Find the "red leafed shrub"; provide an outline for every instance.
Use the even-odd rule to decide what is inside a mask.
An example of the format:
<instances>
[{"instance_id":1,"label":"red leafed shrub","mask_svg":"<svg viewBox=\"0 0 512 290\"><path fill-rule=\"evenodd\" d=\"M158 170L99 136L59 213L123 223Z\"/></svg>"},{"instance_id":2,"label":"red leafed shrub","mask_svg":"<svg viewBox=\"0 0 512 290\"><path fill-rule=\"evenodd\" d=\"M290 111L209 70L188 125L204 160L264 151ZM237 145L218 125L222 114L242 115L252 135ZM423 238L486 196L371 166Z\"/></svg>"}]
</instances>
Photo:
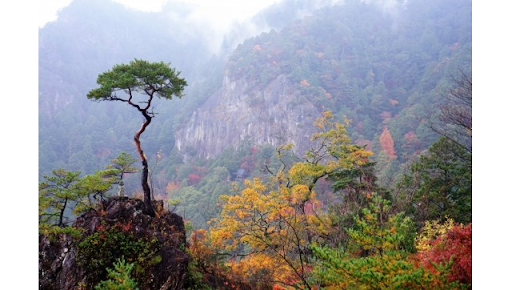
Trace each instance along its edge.
<instances>
[{"instance_id":1,"label":"red leafed shrub","mask_svg":"<svg viewBox=\"0 0 512 290\"><path fill-rule=\"evenodd\" d=\"M450 256L454 258L449 277L449 282L458 281L465 284L471 283L472 275L472 223L465 225L455 226L444 235L437 237L432 243L432 247L424 252L420 252L419 255L423 265L428 269L435 272L434 268L429 261L433 262L438 264L442 262L444 263L450 260Z\"/></svg>"},{"instance_id":2,"label":"red leafed shrub","mask_svg":"<svg viewBox=\"0 0 512 290\"><path fill-rule=\"evenodd\" d=\"M188 175L188 179L189 185L194 185L198 183L199 183L199 182L202 178L202 177L194 173L192 173Z\"/></svg>"},{"instance_id":3,"label":"red leafed shrub","mask_svg":"<svg viewBox=\"0 0 512 290\"><path fill-rule=\"evenodd\" d=\"M418 140L416 133L414 131L410 131L404 135L404 139L409 143L415 143L419 142L419 138Z\"/></svg>"}]
</instances>

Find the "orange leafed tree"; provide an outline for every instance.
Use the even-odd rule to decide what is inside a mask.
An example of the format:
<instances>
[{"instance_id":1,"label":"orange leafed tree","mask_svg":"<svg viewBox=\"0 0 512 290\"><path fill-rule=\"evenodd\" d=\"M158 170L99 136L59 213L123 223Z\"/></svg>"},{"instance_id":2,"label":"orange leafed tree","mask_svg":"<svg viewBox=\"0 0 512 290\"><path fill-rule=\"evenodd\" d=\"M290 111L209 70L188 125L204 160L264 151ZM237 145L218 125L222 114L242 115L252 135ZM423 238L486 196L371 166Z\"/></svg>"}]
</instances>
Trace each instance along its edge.
<instances>
[{"instance_id":1,"label":"orange leafed tree","mask_svg":"<svg viewBox=\"0 0 512 290\"><path fill-rule=\"evenodd\" d=\"M322 213L306 214L304 209L307 204L316 202L314 195L307 186L297 185L291 188L286 186L286 178L281 173L277 180L269 184L263 184L257 177L253 181L245 180L245 187L240 194L231 196L221 196L222 210L221 216L210 230L212 241L215 248L227 250L234 257L242 257L238 259L234 259L226 263L239 278L249 281L259 277L258 273L266 273L271 280L282 283L307 283L308 271L308 244L319 240L329 232L326 226L330 224L326 215Z\"/></svg>"},{"instance_id":2,"label":"orange leafed tree","mask_svg":"<svg viewBox=\"0 0 512 290\"><path fill-rule=\"evenodd\" d=\"M212 222L210 233L212 244L216 249L221 249L235 258L226 261L226 266L230 267L234 275L246 281L253 279L260 279L263 272L268 281L277 283L281 286L299 285L305 289L314 289L310 282L312 253L309 245L325 243L333 230L330 218L316 198L315 186L320 180L336 171L352 168L366 163L372 153L359 146L352 144L344 124L333 122L332 112L324 112L322 117L318 118L314 124L318 129L311 139L314 145L306 154L302 162L296 162L289 167L284 161L279 169L268 170L271 175L269 181L264 183L260 179L246 180L243 189L235 189L239 194L221 196L222 211L220 217ZM285 155L283 151L291 150L291 145L279 146L276 153L278 157Z\"/></svg>"},{"instance_id":3,"label":"orange leafed tree","mask_svg":"<svg viewBox=\"0 0 512 290\"><path fill-rule=\"evenodd\" d=\"M384 150L390 158L396 158L396 153L394 147L394 141L387 127L385 127L381 135L380 136L380 142L382 150Z\"/></svg>"},{"instance_id":4,"label":"orange leafed tree","mask_svg":"<svg viewBox=\"0 0 512 290\"><path fill-rule=\"evenodd\" d=\"M168 194L180 188L180 187L179 183L173 181L169 181L166 186L166 193L168 193Z\"/></svg>"}]
</instances>

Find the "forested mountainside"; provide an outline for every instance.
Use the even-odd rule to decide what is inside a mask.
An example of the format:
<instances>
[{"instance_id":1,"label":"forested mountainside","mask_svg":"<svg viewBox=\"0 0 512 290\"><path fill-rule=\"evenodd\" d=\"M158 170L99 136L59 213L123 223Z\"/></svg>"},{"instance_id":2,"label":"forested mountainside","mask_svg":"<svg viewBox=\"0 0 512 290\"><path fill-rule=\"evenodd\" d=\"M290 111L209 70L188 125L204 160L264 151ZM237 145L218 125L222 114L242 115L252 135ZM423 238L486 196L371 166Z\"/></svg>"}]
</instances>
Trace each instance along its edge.
<instances>
[{"instance_id":1,"label":"forested mountainside","mask_svg":"<svg viewBox=\"0 0 512 290\"><path fill-rule=\"evenodd\" d=\"M250 23L240 24L224 37L220 50L212 51L212 44L205 36L209 31L186 21L190 6L169 1L160 13L141 13L104 0L75 0L59 14L59 19L39 31L39 243L41 289L109 289L122 283L127 288L164 289L472 289L472 2L468 0L375 0L315 1L283 0L256 15ZM245 38L249 30L259 32Z\"/></svg>"},{"instance_id":2,"label":"forested mountainside","mask_svg":"<svg viewBox=\"0 0 512 290\"><path fill-rule=\"evenodd\" d=\"M229 56L222 89L194 113L190 121L177 132L177 145L181 152L191 151L202 157L211 157L230 145L236 146L244 139L252 140L256 144L277 144L279 139L286 143L295 143L300 156L311 136L311 127L303 129L304 124L310 123L324 110L333 110L339 120L346 118L352 121L351 135L357 144L365 144L378 156L384 154L395 159L383 175L396 173L399 165L428 147L438 138L426 125L443 100L443 96L450 85L450 76L471 72L471 1L414 1L386 7L359 1L345 1L344 4L321 9L310 16L290 24L279 31L272 31L247 40ZM380 136L385 136L393 142L392 148L383 148ZM275 80L289 92L272 93ZM282 117L283 110L288 116Z\"/></svg>"},{"instance_id":3,"label":"forested mountainside","mask_svg":"<svg viewBox=\"0 0 512 290\"><path fill-rule=\"evenodd\" d=\"M85 96L88 90L94 88L97 75L119 63L126 63L134 58L169 61L188 82L184 98L155 103L156 120L148 128L142 140L150 161L152 184L157 195L180 200L187 196L185 203L207 196L213 205L217 195L200 188L202 178L226 170L227 175L219 186L225 190L241 169L245 178L260 171L261 163L271 155L267 146L275 146L291 143L295 144L294 152L300 157L308 148L315 120L324 110L331 110L339 121L348 119L350 136L354 142L372 151L380 184L390 186L398 180L405 163L430 146L440 136L428 127L438 120L439 108L446 100L448 90L454 87L453 79L463 74L471 76L471 1L397 1L387 6L380 2L345 1L336 5L313 5L314 1L306 2L284 1L256 16L257 21L276 28L246 40L229 53L228 44L217 56L210 54L206 40L180 23L188 8L174 3L160 13L144 13L130 10L111 2L77 0L61 12L59 19L40 30L40 107L39 126L40 176L51 174L52 169L63 168L89 174L106 165L123 151L135 156L132 139L141 122L141 116L122 104L90 102ZM136 176L126 176L126 189L129 195L139 191Z\"/></svg>"},{"instance_id":4,"label":"forested mountainside","mask_svg":"<svg viewBox=\"0 0 512 290\"><path fill-rule=\"evenodd\" d=\"M169 103L165 102L156 104L160 121L148 129L147 138L152 154L161 150L167 157L174 145L174 128L189 118L192 113L206 98L221 88L225 59L234 46L246 36L274 27L280 27L302 15L311 13L316 5L313 1L284 1L268 10L268 14L260 14L251 24L238 23L229 34L224 35L220 48L212 44L212 29L192 23L187 18L192 9L188 4L178 1L169 1L161 12L147 13L130 9L112 1L84 0L73 0L70 5L64 8L56 21L49 23L39 30L39 170L39 175L49 174L53 168L65 167L89 173L106 164L122 150L132 151L131 141L134 128L140 125L137 114L120 106L90 102L85 97L87 91L94 87L98 74L120 63L127 63L135 58L170 62L187 79L186 98Z\"/></svg>"},{"instance_id":5,"label":"forested mountainside","mask_svg":"<svg viewBox=\"0 0 512 290\"><path fill-rule=\"evenodd\" d=\"M231 131L231 137L218 140L209 135L223 127L228 114L223 113L221 118L191 111L210 95L224 94L214 104L220 112L234 103L228 95L238 94L247 98L234 106L245 106L251 114L268 109L263 101L265 88L279 76L285 76L298 92L284 109L291 115L301 114L293 110L296 103L312 103L318 112L331 108L340 119L346 117L352 121L351 136L359 144L367 144L378 157L381 150L380 136L387 134L395 144L387 152L397 157L387 168L390 174L397 172L399 164L428 147L437 137L426 125L431 114L435 114L452 76L463 72L471 74L471 1L414 1L385 8L380 5L349 1L344 4L322 9L303 19L289 24L280 31L272 31L247 40L234 51L225 65L224 80L229 80L219 92L213 93L222 86L221 59L210 59L206 45L198 35L190 34L168 14L134 12L114 3L76 0L62 12L59 21L48 25L40 31L40 174L47 174L51 169L65 166L88 172L106 163L122 150L131 151L131 136L139 121L136 115L119 105L90 103L82 96L92 87L99 72L134 58L170 60L189 82L185 98L170 103L162 102L157 108L161 122L156 122L148 131L148 151L155 155L160 149L167 157L174 146L174 129L181 125L182 129L177 133L181 151L185 148L202 156L212 156L219 153L220 148L239 144L240 140L246 139L283 118L278 115L258 115L258 121L248 120ZM286 136L284 130L296 131L291 126L275 128L252 138L256 144L270 143L275 145L279 135ZM299 144L308 139L308 134L279 138ZM295 122L299 127L316 117L311 115L308 120ZM231 109L238 118L246 117ZM194 123L208 124L205 129ZM239 91L233 92L230 87L237 87ZM203 106L212 106L210 101Z\"/></svg>"},{"instance_id":6,"label":"forested mountainside","mask_svg":"<svg viewBox=\"0 0 512 290\"><path fill-rule=\"evenodd\" d=\"M39 127L40 175L50 173L52 169L62 167L89 172L105 165L122 150L132 150L132 140L134 129L140 126L140 118L136 113L116 104L95 103L87 100L86 93L95 86L98 74L109 69L116 64L129 62L135 58L156 61L171 62L189 82L187 97L172 104L162 103L157 105L156 111L161 114L160 121L148 129L148 151L155 155L158 150L170 152L174 144L172 128L183 116L189 106L196 107L195 102L208 95L209 90L220 87L222 66L219 59L210 53L206 42L202 39L200 34L191 33L190 29L180 23L180 19L176 15L186 14L187 8L175 3L172 12L148 13L132 10L111 1L94 1L74 0L70 5L62 10L57 21L47 24L39 33Z\"/></svg>"}]
</instances>

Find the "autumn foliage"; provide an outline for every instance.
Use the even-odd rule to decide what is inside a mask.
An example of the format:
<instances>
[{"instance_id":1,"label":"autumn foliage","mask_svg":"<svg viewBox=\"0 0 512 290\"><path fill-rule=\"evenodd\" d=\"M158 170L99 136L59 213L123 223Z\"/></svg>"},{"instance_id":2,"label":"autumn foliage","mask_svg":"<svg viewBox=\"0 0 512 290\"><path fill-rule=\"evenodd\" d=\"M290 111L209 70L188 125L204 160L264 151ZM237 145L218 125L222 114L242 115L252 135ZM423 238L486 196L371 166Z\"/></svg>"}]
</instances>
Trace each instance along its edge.
<instances>
[{"instance_id":1,"label":"autumn foliage","mask_svg":"<svg viewBox=\"0 0 512 290\"><path fill-rule=\"evenodd\" d=\"M430 242L431 247L424 251L418 253L419 256L424 267L435 273L436 269L433 267L432 262L437 264L444 263L448 263L452 261L449 277L449 282L454 282L454 281L466 284L471 283L472 275L472 223L465 226L461 225L455 226L442 235L438 237Z\"/></svg>"},{"instance_id":2,"label":"autumn foliage","mask_svg":"<svg viewBox=\"0 0 512 290\"><path fill-rule=\"evenodd\" d=\"M396 153L394 147L394 141L387 127L386 126L380 136L380 142L382 149L386 152L390 159L391 158L396 158Z\"/></svg>"},{"instance_id":3,"label":"autumn foliage","mask_svg":"<svg viewBox=\"0 0 512 290\"><path fill-rule=\"evenodd\" d=\"M209 222L210 229L194 231L189 240L189 250L192 260L193 273L198 273L201 281L214 289L466 289L471 287L471 224L463 226L450 219L443 223L436 221L427 221L418 235L416 226L410 216L394 207L392 199L383 189L374 184L371 172L370 152L363 146L353 144L345 127L349 122L342 124L332 121L332 112L325 112L314 123L317 129L311 139L313 145L299 161L286 163L282 158L292 148L291 144L278 146L276 154L280 167L267 168L269 176L244 180L243 184L233 183L233 194L221 195L219 199L220 215ZM342 198L331 204L320 201L317 195L326 180L333 180L332 186ZM396 157L390 132L386 127L380 138L382 148L390 158ZM344 202L348 204L343 212L332 209Z\"/></svg>"},{"instance_id":4,"label":"autumn foliage","mask_svg":"<svg viewBox=\"0 0 512 290\"><path fill-rule=\"evenodd\" d=\"M223 210L220 219L216 220L211 230L212 245L216 248L225 250L234 258L227 261L226 265L230 267L234 276L243 281L262 281L266 279L282 283L296 284L301 282L306 283L307 274L308 244L315 242L320 242L323 237L328 234L329 219L320 212L311 213L316 201L314 194L306 186L300 185L289 188L277 181L272 188L255 178L252 182L246 181L243 189L239 195L221 197Z\"/></svg>"},{"instance_id":5,"label":"autumn foliage","mask_svg":"<svg viewBox=\"0 0 512 290\"><path fill-rule=\"evenodd\" d=\"M225 260L221 257L225 257L218 248L213 247L209 232L203 229L199 229L192 232L189 238L188 247L188 253L191 259L189 266L189 276L188 287L191 289L231 289L235 290L252 289L268 289L272 286L273 282L271 281L274 276L273 272L280 271L281 268L271 263L266 255L260 255L256 254L239 261L230 258Z\"/></svg>"},{"instance_id":6,"label":"autumn foliage","mask_svg":"<svg viewBox=\"0 0 512 290\"><path fill-rule=\"evenodd\" d=\"M197 174L193 173L192 173L187 176L189 184L190 185L194 185L198 183L199 183L199 181L203 178Z\"/></svg>"},{"instance_id":7,"label":"autumn foliage","mask_svg":"<svg viewBox=\"0 0 512 290\"><path fill-rule=\"evenodd\" d=\"M316 184L332 173L365 165L372 153L359 146L352 144L345 126L349 123L342 124L333 122L332 112L328 111L314 122L318 133L313 134L311 140L315 146L308 150L303 160L288 166L282 159L280 168L268 171L272 174L267 182L257 178L244 181L243 188L234 188L238 194L220 196L220 203L222 210L219 218L212 220L210 234L212 247L227 256L224 263L229 269L230 280L245 283L267 285L271 282L276 289L293 285L308 289L314 288L310 281L312 266L312 254L310 246L314 244L325 244L333 231L332 222L324 206L316 197ZM279 158L292 148L290 144L278 147L276 154Z\"/></svg>"},{"instance_id":8,"label":"autumn foliage","mask_svg":"<svg viewBox=\"0 0 512 290\"><path fill-rule=\"evenodd\" d=\"M314 246L312 249L318 260L313 272L317 281L321 284L322 289L458 289L458 284L449 282L448 275L449 269L444 265L435 264L431 265L435 272L431 271L423 266L417 257L411 254L407 249L412 239L411 232L413 225L412 221L402 213L392 214L389 201L374 193L370 198L369 205L361 210L361 216L356 218L356 225L349 232L350 238L347 249L340 249Z\"/></svg>"},{"instance_id":9,"label":"autumn foliage","mask_svg":"<svg viewBox=\"0 0 512 290\"><path fill-rule=\"evenodd\" d=\"M166 186L166 193L168 193L168 194L180 188L180 185L177 183L179 182L169 181Z\"/></svg>"}]
</instances>

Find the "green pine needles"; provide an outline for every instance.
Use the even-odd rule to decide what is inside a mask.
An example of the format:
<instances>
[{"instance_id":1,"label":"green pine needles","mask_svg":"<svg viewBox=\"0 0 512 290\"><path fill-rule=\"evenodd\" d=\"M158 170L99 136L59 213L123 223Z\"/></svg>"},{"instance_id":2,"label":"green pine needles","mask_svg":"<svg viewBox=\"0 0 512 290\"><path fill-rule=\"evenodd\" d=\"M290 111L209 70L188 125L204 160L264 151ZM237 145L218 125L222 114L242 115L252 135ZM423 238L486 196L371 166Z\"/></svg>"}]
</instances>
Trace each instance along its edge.
<instances>
[{"instance_id":1,"label":"green pine needles","mask_svg":"<svg viewBox=\"0 0 512 290\"><path fill-rule=\"evenodd\" d=\"M95 286L94 290L138 290L137 284L135 280L130 277L130 275L134 267L134 263L126 263L124 257L116 260L118 261L114 263L114 269L107 268L108 276L110 279L102 281L97 285Z\"/></svg>"}]
</instances>

